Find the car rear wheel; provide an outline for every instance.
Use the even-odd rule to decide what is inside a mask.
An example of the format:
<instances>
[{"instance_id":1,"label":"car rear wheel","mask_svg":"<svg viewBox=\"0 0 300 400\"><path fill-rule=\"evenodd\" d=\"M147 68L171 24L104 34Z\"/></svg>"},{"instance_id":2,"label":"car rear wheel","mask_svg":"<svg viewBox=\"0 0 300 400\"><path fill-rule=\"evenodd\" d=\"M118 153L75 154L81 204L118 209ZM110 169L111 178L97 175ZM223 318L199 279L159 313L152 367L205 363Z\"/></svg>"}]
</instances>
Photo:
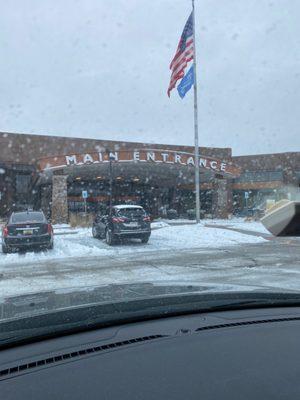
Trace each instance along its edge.
<instances>
[{"instance_id":1,"label":"car rear wheel","mask_svg":"<svg viewBox=\"0 0 300 400\"><path fill-rule=\"evenodd\" d=\"M145 235L147 236L143 236L141 239L141 242L144 243L148 243L150 236L149 235Z\"/></svg>"},{"instance_id":2,"label":"car rear wheel","mask_svg":"<svg viewBox=\"0 0 300 400\"><path fill-rule=\"evenodd\" d=\"M106 239L106 243L110 246L114 244L115 240L114 241L114 236L111 230L112 229L108 229L107 228L105 237Z\"/></svg>"},{"instance_id":3,"label":"car rear wheel","mask_svg":"<svg viewBox=\"0 0 300 400\"><path fill-rule=\"evenodd\" d=\"M11 252L11 249L7 246L4 244L2 244L2 253L6 254Z\"/></svg>"},{"instance_id":4,"label":"car rear wheel","mask_svg":"<svg viewBox=\"0 0 300 400\"><path fill-rule=\"evenodd\" d=\"M93 226L92 229L92 234L94 238L99 238L99 235L95 226Z\"/></svg>"}]
</instances>

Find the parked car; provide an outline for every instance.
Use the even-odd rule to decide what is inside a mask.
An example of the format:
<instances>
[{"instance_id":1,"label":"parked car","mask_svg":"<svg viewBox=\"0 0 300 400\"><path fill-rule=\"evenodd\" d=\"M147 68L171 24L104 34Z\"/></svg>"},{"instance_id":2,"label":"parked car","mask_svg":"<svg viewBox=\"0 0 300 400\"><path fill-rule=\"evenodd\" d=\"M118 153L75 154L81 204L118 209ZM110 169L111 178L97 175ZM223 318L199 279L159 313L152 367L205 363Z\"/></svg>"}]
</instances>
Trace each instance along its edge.
<instances>
[{"instance_id":1,"label":"parked car","mask_svg":"<svg viewBox=\"0 0 300 400\"><path fill-rule=\"evenodd\" d=\"M170 219L176 219L178 218L178 214L177 210L173 209L168 209L167 212L167 218Z\"/></svg>"},{"instance_id":2,"label":"parked car","mask_svg":"<svg viewBox=\"0 0 300 400\"><path fill-rule=\"evenodd\" d=\"M53 248L53 229L51 224L47 220L43 212L41 211L24 211L22 212L13 212L10 217L7 223L3 228L2 235L2 252L7 253L15 249L27 249L31 247L37 247L51 249Z\"/></svg>"},{"instance_id":3,"label":"parked car","mask_svg":"<svg viewBox=\"0 0 300 400\"><path fill-rule=\"evenodd\" d=\"M147 243L151 234L151 230L150 217L141 206L133 205L118 205L112 207L111 211L108 209L104 215L98 214L93 222L92 233L95 238L105 238L108 245L112 245L121 238L136 238L141 239L142 243Z\"/></svg>"}]
</instances>

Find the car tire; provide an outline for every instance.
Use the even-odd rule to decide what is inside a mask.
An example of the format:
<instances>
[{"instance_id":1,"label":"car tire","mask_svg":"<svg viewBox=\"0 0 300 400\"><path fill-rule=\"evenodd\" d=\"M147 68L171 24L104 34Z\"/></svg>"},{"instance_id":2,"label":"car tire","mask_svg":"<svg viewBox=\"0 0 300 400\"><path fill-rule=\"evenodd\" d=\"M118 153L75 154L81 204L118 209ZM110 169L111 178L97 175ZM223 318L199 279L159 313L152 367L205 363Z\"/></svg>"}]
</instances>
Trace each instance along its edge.
<instances>
[{"instance_id":1,"label":"car tire","mask_svg":"<svg viewBox=\"0 0 300 400\"><path fill-rule=\"evenodd\" d=\"M106 243L110 246L111 246L115 243L114 236L111 230L112 229L106 229L105 240L106 238Z\"/></svg>"},{"instance_id":2,"label":"car tire","mask_svg":"<svg viewBox=\"0 0 300 400\"><path fill-rule=\"evenodd\" d=\"M48 250L52 250L54 246L53 240L47 247Z\"/></svg>"},{"instance_id":3,"label":"car tire","mask_svg":"<svg viewBox=\"0 0 300 400\"><path fill-rule=\"evenodd\" d=\"M9 247L8 247L4 244L2 244L2 253L5 254L12 252L11 251Z\"/></svg>"},{"instance_id":4,"label":"car tire","mask_svg":"<svg viewBox=\"0 0 300 400\"><path fill-rule=\"evenodd\" d=\"M141 239L141 242L145 244L148 243L150 236L151 235L145 235L147 236L143 236Z\"/></svg>"},{"instance_id":5,"label":"car tire","mask_svg":"<svg viewBox=\"0 0 300 400\"><path fill-rule=\"evenodd\" d=\"M99 238L99 235L96 228L95 227L94 225L92 228L92 234L94 238Z\"/></svg>"}]
</instances>

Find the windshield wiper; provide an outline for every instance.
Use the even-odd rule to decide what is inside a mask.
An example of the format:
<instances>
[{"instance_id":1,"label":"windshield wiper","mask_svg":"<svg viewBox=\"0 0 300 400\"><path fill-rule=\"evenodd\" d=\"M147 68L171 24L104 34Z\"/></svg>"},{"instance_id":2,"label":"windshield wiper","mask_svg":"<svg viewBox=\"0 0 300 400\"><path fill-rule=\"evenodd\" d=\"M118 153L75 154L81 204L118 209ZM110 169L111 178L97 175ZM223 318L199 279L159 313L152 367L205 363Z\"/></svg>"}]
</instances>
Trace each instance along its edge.
<instances>
[{"instance_id":1,"label":"windshield wiper","mask_svg":"<svg viewBox=\"0 0 300 400\"><path fill-rule=\"evenodd\" d=\"M199 294L197 293L176 295L168 295L110 303L104 303L72 308L21 318L0 322L0 348L13 345L45 339L58 336L116 325L168 317L209 312L272 307L287 307L300 306L300 293L283 293L232 292L228 293Z\"/></svg>"}]
</instances>

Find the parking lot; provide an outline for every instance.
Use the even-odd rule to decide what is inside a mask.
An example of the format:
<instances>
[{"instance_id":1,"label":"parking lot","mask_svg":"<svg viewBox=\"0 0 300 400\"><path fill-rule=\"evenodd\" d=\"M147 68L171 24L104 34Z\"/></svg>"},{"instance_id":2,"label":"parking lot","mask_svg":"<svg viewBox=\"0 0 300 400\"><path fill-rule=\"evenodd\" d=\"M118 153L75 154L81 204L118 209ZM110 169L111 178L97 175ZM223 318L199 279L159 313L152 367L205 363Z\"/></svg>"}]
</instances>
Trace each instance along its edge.
<instances>
[{"instance_id":1,"label":"parking lot","mask_svg":"<svg viewBox=\"0 0 300 400\"><path fill-rule=\"evenodd\" d=\"M73 229L67 226L55 226L55 245L52 251L31 251L24 253L0 254L0 297L4 297L38 291L61 290L68 290L72 287L82 287L122 282L141 282L176 281L177 283L200 282L209 286L222 283L228 286L243 287L251 282L255 288L265 288L271 282L273 287L283 285L290 290L300 285L300 242L297 238L289 239L271 238L260 223L240 220L224 221L204 221L198 226L186 221L177 221L173 226L164 221L155 222L152 227L153 231L149 243L143 244L138 240L132 240L113 246L108 246L105 241L93 238L90 228Z\"/></svg>"},{"instance_id":2,"label":"parking lot","mask_svg":"<svg viewBox=\"0 0 300 400\"><path fill-rule=\"evenodd\" d=\"M71 228L66 225L54 226L54 232L55 242L54 249L50 251L30 251L5 255L1 254L0 259L0 271L3 267L8 268L12 265L19 264L32 264L43 261L49 261L61 259L74 258L84 261L85 257L108 257L128 254L132 253L134 254L146 252L158 252L162 251L200 248L204 249L211 248L216 248L222 246L232 246L245 243L259 243L264 241L264 237L244 235L234 231L230 231L223 229L204 226L220 223L235 227L240 226L241 222L237 220L232 222L231 224L225 221L214 221L204 222L198 226L188 221L179 221L171 222L160 221L152 223L152 234L149 243L143 245L138 239L134 240L127 240L119 244L112 246L108 246L105 241L93 238L92 233L90 228ZM264 228L256 223L241 225L256 231L265 233Z\"/></svg>"}]
</instances>

